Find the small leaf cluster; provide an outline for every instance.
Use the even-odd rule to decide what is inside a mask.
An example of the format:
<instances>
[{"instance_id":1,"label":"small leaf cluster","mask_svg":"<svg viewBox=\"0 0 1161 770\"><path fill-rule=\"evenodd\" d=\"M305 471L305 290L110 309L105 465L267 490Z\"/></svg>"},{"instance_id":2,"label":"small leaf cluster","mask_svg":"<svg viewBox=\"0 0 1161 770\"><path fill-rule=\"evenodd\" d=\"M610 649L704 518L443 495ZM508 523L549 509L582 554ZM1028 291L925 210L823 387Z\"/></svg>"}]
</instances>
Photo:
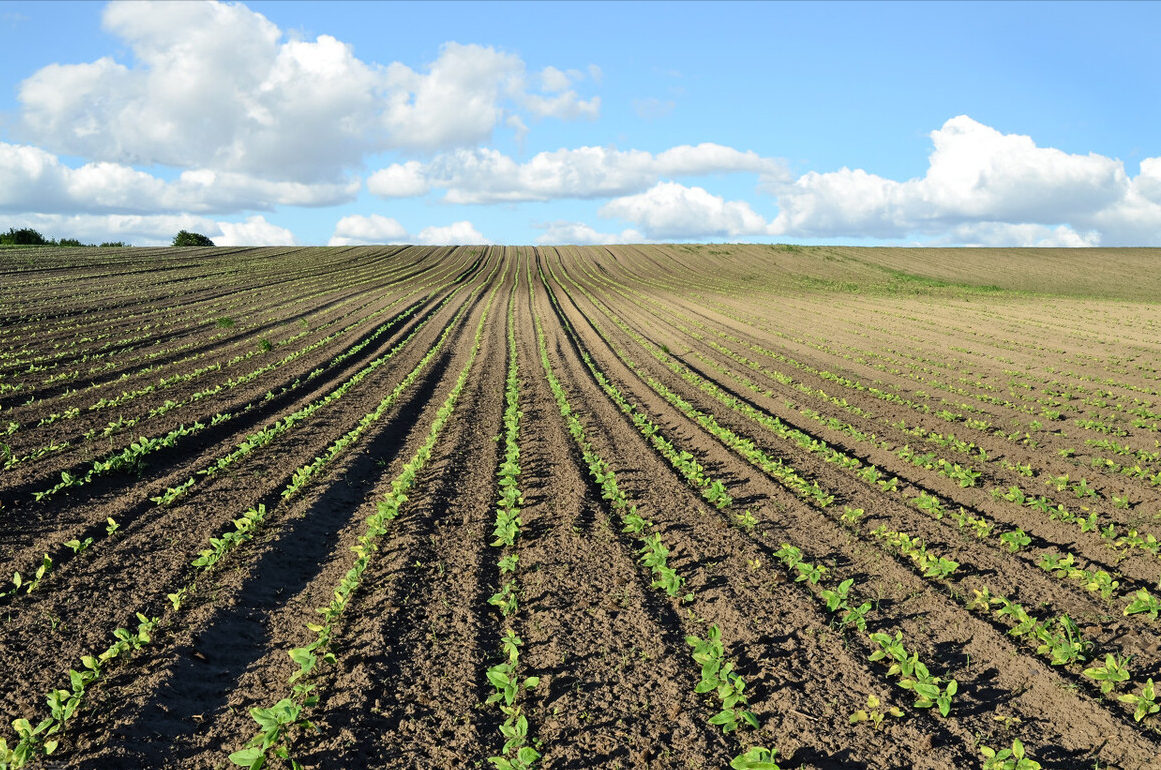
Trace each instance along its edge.
<instances>
[{"instance_id":1,"label":"small leaf cluster","mask_svg":"<svg viewBox=\"0 0 1161 770\"><path fill-rule=\"evenodd\" d=\"M522 691L534 688L539 684L539 677L530 676L521 680L517 674L519 663L519 649L524 642L509 628L501 642L506 657L504 661L489 668L486 675L495 691L487 697L487 703L500 703L500 707L506 718L500 729L506 740L499 756L490 757L489 761L499 770L527 770L541 755L527 744L529 723L516 699Z\"/></svg>"},{"instance_id":2,"label":"small leaf cluster","mask_svg":"<svg viewBox=\"0 0 1161 770\"><path fill-rule=\"evenodd\" d=\"M918 568L924 577L934 579L945 579L951 576L959 566L958 562L941 556L937 556L928 552L926 543L922 539L913 537L906 533L887 530L885 526L881 525L871 532L872 535L889 543L910 559Z\"/></svg>"},{"instance_id":3,"label":"small leaf cluster","mask_svg":"<svg viewBox=\"0 0 1161 770\"><path fill-rule=\"evenodd\" d=\"M958 682L954 679L948 680L945 688L940 686L946 680L931 675L926 665L919 660L918 653L908 653L903 645L903 632L896 632L894 638L885 633L871 633L871 638L880 648L870 655L871 661L884 660L890 661L888 676L895 675L899 677L898 685L904 689L910 690L916 695L915 708L929 708L935 705L943 716L948 716L953 697L958 690Z\"/></svg>"},{"instance_id":4,"label":"small leaf cluster","mask_svg":"<svg viewBox=\"0 0 1161 770\"><path fill-rule=\"evenodd\" d=\"M700 694L715 692L721 703L721 711L708 719L709 723L720 726L724 733L734 732L743 723L755 729L759 726L756 716L746 709L747 703L744 679L733 671L734 664L725 658L720 629L715 625L710 625L705 640L692 635L686 637L686 642L693 648L692 657L701 667L701 678L694 691Z\"/></svg>"},{"instance_id":5,"label":"small leaf cluster","mask_svg":"<svg viewBox=\"0 0 1161 770\"><path fill-rule=\"evenodd\" d=\"M980 745L980 750L985 759L984 770L1040 770L1041 765L1027 756L1021 742L1017 739L1013 739L1012 748L997 751L984 745Z\"/></svg>"},{"instance_id":6,"label":"small leaf cluster","mask_svg":"<svg viewBox=\"0 0 1161 770\"><path fill-rule=\"evenodd\" d=\"M850 602L849 592L854 582L853 578L849 578L840 583L836 589L824 589L819 593L825 601L828 610L833 613L843 612L843 616L841 621L843 626L853 625L860 631L866 632L866 615L872 607L871 602L867 601L855 607Z\"/></svg>"}]
</instances>

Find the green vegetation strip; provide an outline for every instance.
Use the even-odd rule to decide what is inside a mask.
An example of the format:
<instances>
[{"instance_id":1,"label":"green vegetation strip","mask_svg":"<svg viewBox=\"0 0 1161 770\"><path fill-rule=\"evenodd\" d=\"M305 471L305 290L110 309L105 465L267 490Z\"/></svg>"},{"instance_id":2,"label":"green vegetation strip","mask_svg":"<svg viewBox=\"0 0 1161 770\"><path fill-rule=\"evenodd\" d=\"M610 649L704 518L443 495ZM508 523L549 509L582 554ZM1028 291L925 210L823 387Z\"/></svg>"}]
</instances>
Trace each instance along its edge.
<instances>
[{"instance_id":1,"label":"green vegetation strip","mask_svg":"<svg viewBox=\"0 0 1161 770\"><path fill-rule=\"evenodd\" d=\"M136 635L124 629L117 629L114 634L118 641L99 657L82 656L83 671L69 670L71 690L52 690L46 698L52 714L33 728L27 719L16 720L13 725L19 739L14 749L8 749L4 738L0 738L0 770L23 767L32 756L52 754L60 739L51 737L58 735L83 701L86 686L100 677L104 666L92 667L92 661L104 663L124 656L150 642L152 633L162 620L138 612L139 630ZM227 552L252 539L267 515L266 507L258 504L233 522L234 529L217 538L211 538L211 548L204 551L192 563L199 571L209 571ZM410 385L434 357L471 303L471 298L480 291L482 285L473 291L432 348L404 381ZM365 416L353 433L358 435L343 444L346 449L395 401L407 385L401 383L382 401L377 409ZM184 599L197 585L191 579L176 591L167 595L175 613L180 612ZM304 482L296 484L293 479L288 487L298 491ZM330 459L337 455L336 451L327 453ZM110 521L110 530L117 528ZM380 511L385 503L380 502Z\"/></svg>"},{"instance_id":2,"label":"green vegetation strip","mask_svg":"<svg viewBox=\"0 0 1161 770\"><path fill-rule=\"evenodd\" d=\"M533 305L533 316L542 366L548 383L570 434L576 443L595 483L600 487L602 495L624 524L623 531L634 533L644 545L640 550L642 564L649 568L653 576L652 587L664 590L670 597L685 602L693 601L694 595L685 589L685 579L667 564L669 552L657 531L643 536L642 531L655 525L640 516L617 483L614 472L592 447L583 425L569 403L563 387L553 372L543 328ZM701 677L694 691L700 694L713 692L719 700L720 710L708 719L708 723L721 727L724 733L734 732L744 725L758 729L757 717L749 711L743 678L733 672L733 663L726 660L718 626L710 625L706 640L692 635L685 640L693 649L693 660L701 666ZM776 751L760 747L752 747L730 761L733 770L779 770L775 762ZM530 267L528 277L530 298L534 303Z\"/></svg>"},{"instance_id":3,"label":"green vegetation strip","mask_svg":"<svg viewBox=\"0 0 1161 770\"><path fill-rule=\"evenodd\" d=\"M291 758L287 743L294 729L314 727L302 715L304 710L318 706L319 696L314 692L316 686L306 681L321 663L333 665L337 661L330 649L339 619L362 581L362 576L379 549L378 541L387 531L387 525L398 517L418 474L428 463L438 439L453 413L459 396L465 385L481 345L484 326L499 284L491 292L476 330L472 348L455 384L443 402L424 442L392 482L390 491L377 503L376 512L367 517L365 530L351 550L356 557L333 593L334 598L328 606L318 609L323 622L306 624L308 629L317 637L305 647L289 650L289 656L300 667L287 680L292 686L291 695L266 708L252 708L250 713L261 729L243 748L230 754L229 759L233 764L259 770L272 755L290 761L292 769L297 770L302 766Z\"/></svg>"},{"instance_id":4,"label":"green vegetation strip","mask_svg":"<svg viewBox=\"0 0 1161 770\"><path fill-rule=\"evenodd\" d=\"M542 755L529 744L529 721L517 699L522 692L539 685L539 677L531 676L521 679L519 673L519 651L523 643L511 625L518 608L519 586L516 573L519 556L515 546L522 524L519 507L524 501L517 483L520 470L519 427L522 413L519 409L519 374L514 315L516 292L514 287L509 302L507 317L508 365L505 390L504 433L504 455L497 472L499 489L492 546L503 549L503 555L498 561L499 576L511 575L488 601L501 613L503 631L499 644L505 660L488 668L486 675L494 690L487 698L487 703L498 703L505 718L499 730L505 740L499 755L487 758L497 770L529 770Z\"/></svg>"}]
</instances>

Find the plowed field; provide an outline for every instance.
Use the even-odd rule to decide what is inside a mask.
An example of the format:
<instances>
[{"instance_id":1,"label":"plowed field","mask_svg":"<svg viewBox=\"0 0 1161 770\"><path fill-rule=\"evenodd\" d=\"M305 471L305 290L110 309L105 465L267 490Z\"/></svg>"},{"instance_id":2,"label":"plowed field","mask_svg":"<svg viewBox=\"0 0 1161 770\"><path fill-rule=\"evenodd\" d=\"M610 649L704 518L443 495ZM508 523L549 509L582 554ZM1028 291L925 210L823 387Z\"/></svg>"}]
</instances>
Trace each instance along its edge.
<instances>
[{"instance_id":1,"label":"plowed field","mask_svg":"<svg viewBox=\"0 0 1161 770\"><path fill-rule=\"evenodd\" d=\"M1161 705L1152 684L1161 678L1161 316L1158 250L900 250L747 246L15 250L0 252L0 675L0 766L103 768L858 768L1161 768Z\"/></svg>"}]
</instances>

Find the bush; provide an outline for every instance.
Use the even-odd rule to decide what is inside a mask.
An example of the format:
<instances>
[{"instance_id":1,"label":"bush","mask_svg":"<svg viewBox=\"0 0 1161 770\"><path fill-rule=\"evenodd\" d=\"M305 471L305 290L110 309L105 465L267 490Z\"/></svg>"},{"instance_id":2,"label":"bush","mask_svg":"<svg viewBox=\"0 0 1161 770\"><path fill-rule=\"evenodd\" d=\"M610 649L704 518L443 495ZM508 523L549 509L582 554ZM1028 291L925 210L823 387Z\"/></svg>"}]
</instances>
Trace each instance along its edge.
<instances>
[{"instance_id":1,"label":"bush","mask_svg":"<svg viewBox=\"0 0 1161 770\"><path fill-rule=\"evenodd\" d=\"M213 241L206 236L198 233L193 233L183 230L175 236L172 246L214 246Z\"/></svg>"}]
</instances>

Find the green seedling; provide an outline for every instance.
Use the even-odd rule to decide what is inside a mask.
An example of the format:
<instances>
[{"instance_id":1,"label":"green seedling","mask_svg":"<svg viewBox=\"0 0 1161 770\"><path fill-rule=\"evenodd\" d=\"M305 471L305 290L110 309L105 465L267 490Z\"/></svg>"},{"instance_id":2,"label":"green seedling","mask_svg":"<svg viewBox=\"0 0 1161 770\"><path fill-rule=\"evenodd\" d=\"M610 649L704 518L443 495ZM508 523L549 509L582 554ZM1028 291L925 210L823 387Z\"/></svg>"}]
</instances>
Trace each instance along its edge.
<instances>
[{"instance_id":1,"label":"green seedling","mask_svg":"<svg viewBox=\"0 0 1161 770\"><path fill-rule=\"evenodd\" d=\"M1161 711L1161 706L1156 703L1153 679L1149 678L1143 687L1140 695L1128 694L1119 696L1119 701L1131 704L1135 707L1134 718L1138 723L1147 716Z\"/></svg>"},{"instance_id":2,"label":"green seedling","mask_svg":"<svg viewBox=\"0 0 1161 770\"><path fill-rule=\"evenodd\" d=\"M783 543L779 549L774 552L774 556L780 560L783 564L789 568L795 568L802 560L802 555L801 550L789 544Z\"/></svg>"},{"instance_id":3,"label":"green seedling","mask_svg":"<svg viewBox=\"0 0 1161 770\"><path fill-rule=\"evenodd\" d=\"M940 689L941 678L932 676L926 666L918 660L917 654L913 654L910 660L901 665L903 677L898 684L903 688L913 691L916 696L916 701L913 705L917 708L929 708L935 705L945 718L949 713L952 699L958 689L958 682L953 679L948 682L945 688ZM908 676L908 667L912 676Z\"/></svg>"},{"instance_id":4,"label":"green seedling","mask_svg":"<svg viewBox=\"0 0 1161 770\"><path fill-rule=\"evenodd\" d=\"M687 636L686 641L693 649L692 656L695 662L701 664L701 678L694 691L700 694L715 692L721 702L722 709L707 721L711 724L720 726L724 733L736 731L741 724L748 724L755 729L759 727L756 716L745 708L747 700L744 694L745 684L741 677L733 672L733 663L725 660L720 630L716 625L710 625L705 641L695 636Z\"/></svg>"},{"instance_id":5,"label":"green seedling","mask_svg":"<svg viewBox=\"0 0 1161 770\"><path fill-rule=\"evenodd\" d=\"M515 676L516 661L510 660L491 667L487 670L487 677L497 691L490 695L486 702L491 704L502 700L506 706L512 706L521 689L534 689L539 683L539 677L528 677L521 681Z\"/></svg>"},{"instance_id":6,"label":"green seedling","mask_svg":"<svg viewBox=\"0 0 1161 770\"><path fill-rule=\"evenodd\" d=\"M1056 631L1051 630L1049 624L1041 625L1034 631L1042 643L1038 647L1037 653L1050 655L1052 665L1065 665L1073 662L1086 660L1086 654L1093 645L1082 637L1076 623L1065 614L1055 620Z\"/></svg>"},{"instance_id":7,"label":"green seedling","mask_svg":"<svg viewBox=\"0 0 1161 770\"><path fill-rule=\"evenodd\" d=\"M622 520L624 524L622 531L636 534L653 526L653 522L646 520L637 514L634 508L631 512L626 514Z\"/></svg>"},{"instance_id":8,"label":"green seedling","mask_svg":"<svg viewBox=\"0 0 1161 770\"><path fill-rule=\"evenodd\" d=\"M805 562L801 562L794 566L800 574L796 577L795 582L800 582L805 581L812 585L816 585L822 577L829 570L822 565L816 566Z\"/></svg>"},{"instance_id":9,"label":"green seedling","mask_svg":"<svg viewBox=\"0 0 1161 770\"><path fill-rule=\"evenodd\" d=\"M1040 770L1041 764L1027 757L1022 743L1017 739L1013 739L1012 747L1008 749L1003 749L998 752L982 744L979 749L985 758L984 770Z\"/></svg>"},{"instance_id":10,"label":"green seedling","mask_svg":"<svg viewBox=\"0 0 1161 770\"><path fill-rule=\"evenodd\" d=\"M719 510L726 507L732 503L733 499L728 493L722 482L718 480L714 480L704 492L704 496L708 501L716 506Z\"/></svg>"},{"instance_id":11,"label":"green seedling","mask_svg":"<svg viewBox=\"0 0 1161 770\"><path fill-rule=\"evenodd\" d=\"M841 607L846 606L849 591L854 582L853 579L846 579L834 590L823 589L820 593L821 597L826 601L827 609L832 612L836 612Z\"/></svg>"},{"instance_id":12,"label":"green seedling","mask_svg":"<svg viewBox=\"0 0 1161 770\"><path fill-rule=\"evenodd\" d=\"M865 514L864 508L852 508L848 506L844 506L844 511L841 515L841 518L844 523L853 524L857 523Z\"/></svg>"},{"instance_id":13,"label":"green seedling","mask_svg":"<svg viewBox=\"0 0 1161 770\"><path fill-rule=\"evenodd\" d=\"M730 766L733 770L781 770L775 762L777 749L767 749L760 747L753 747L743 754L736 757L731 761Z\"/></svg>"},{"instance_id":14,"label":"green seedling","mask_svg":"<svg viewBox=\"0 0 1161 770\"><path fill-rule=\"evenodd\" d=\"M488 603L499 608L503 616L507 617L518 609L518 601L516 593L516 580L510 580L501 587L499 591L489 598Z\"/></svg>"},{"instance_id":15,"label":"green seedling","mask_svg":"<svg viewBox=\"0 0 1161 770\"><path fill-rule=\"evenodd\" d=\"M1161 608L1161 601L1151 595L1147 589L1142 588L1138 590L1133 594L1133 598L1124 611L1123 615L1140 614L1147 614L1153 619L1157 619Z\"/></svg>"},{"instance_id":16,"label":"green seedling","mask_svg":"<svg viewBox=\"0 0 1161 770\"><path fill-rule=\"evenodd\" d=\"M261 732L248 742L245 749L229 754L230 761L236 765L256 770L260 770L271 752L277 757L283 759L289 759L289 750L279 744L292 727L314 728L313 724L300 717L303 706L286 697L270 708L252 708L250 712L252 717L259 725ZM297 763L293 763L293 767L298 767Z\"/></svg>"},{"instance_id":17,"label":"green seedling","mask_svg":"<svg viewBox=\"0 0 1161 770\"><path fill-rule=\"evenodd\" d=\"M924 571L923 576L927 578L944 579L949 577L959 566L958 562L940 556L937 560L929 561Z\"/></svg>"},{"instance_id":18,"label":"green seedling","mask_svg":"<svg viewBox=\"0 0 1161 770\"><path fill-rule=\"evenodd\" d=\"M1099 682L1102 694L1107 694L1121 683L1129 680L1128 664L1132 656L1124 658L1107 653L1104 666L1095 666L1084 671L1084 675Z\"/></svg>"},{"instance_id":19,"label":"green seedling","mask_svg":"<svg viewBox=\"0 0 1161 770\"><path fill-rule=\"evenodd\" d=\"M93 537L89 537L82 541L75 539L65 542L64 545L72 549L74 553L79 553L87 549L93 542Z\"/></svg>"},{"instance_id":20,"label":"green seedling","mask_svg":"<svg viewBox=\"0 0 1161 770\"><path fill-rule=\"evenodd\" d=\"M1008 547L1009 551L1013 553L1017 552L1023 547L1031 544L1031 539L1021 528L1013 531L1003 533L999 536L1001 541Z\"/></svg>"},{"instance_id":21,"label":"green seedling","mask_svg":"<svg viewBox=\"0 0 1161 770\"><path fill-rule=\"evenodd\" d=\"M850 723L855 724L866 721L870 721L876 730L881 729L887 716L902 718L904 715L902 710L893 706L880 711L881 701L873 694L868 696L866 704L868 708L855 711L850 717Z\"/></svg>"},{"instance_id":22,"label":"green seedling","mask_svg":"<svg viewBox=\"0 0 1161 770\"><path fill-rule=\"evenodd\" d=\"M870 611L872 604L868 601L856 607L847 607L847 611L841 621L843 626L854 625L861 632L865 632L866 628L866 614Z\"/></svg>"},{"instance_id":23,"label":"green seedling","mask_svg":"<svg viewBox=\"0 0 1161 770\"><path fill-rule=\"evenodd\" d=\"M757 526L757 521L750 510L748 509L739 514L735 515L736 524L740 528L748 532L753 530Z\"/></svg>"},{"instance_id":24,"label":"green seedling","mask_svg":"<svg viewBox=\"0 0 1161 770\"><path fill-rule=\"evenodd\" d=\"M542 755L530 746L523 746L518 750L516 755L510 759L501 756L489 757L488 761L492 763L497 770L529 770ZM524 720L526 730L527 720L522 716L518 718ZM500 729L507 735L504 725Z\"/></svg>"}]
</instances>

